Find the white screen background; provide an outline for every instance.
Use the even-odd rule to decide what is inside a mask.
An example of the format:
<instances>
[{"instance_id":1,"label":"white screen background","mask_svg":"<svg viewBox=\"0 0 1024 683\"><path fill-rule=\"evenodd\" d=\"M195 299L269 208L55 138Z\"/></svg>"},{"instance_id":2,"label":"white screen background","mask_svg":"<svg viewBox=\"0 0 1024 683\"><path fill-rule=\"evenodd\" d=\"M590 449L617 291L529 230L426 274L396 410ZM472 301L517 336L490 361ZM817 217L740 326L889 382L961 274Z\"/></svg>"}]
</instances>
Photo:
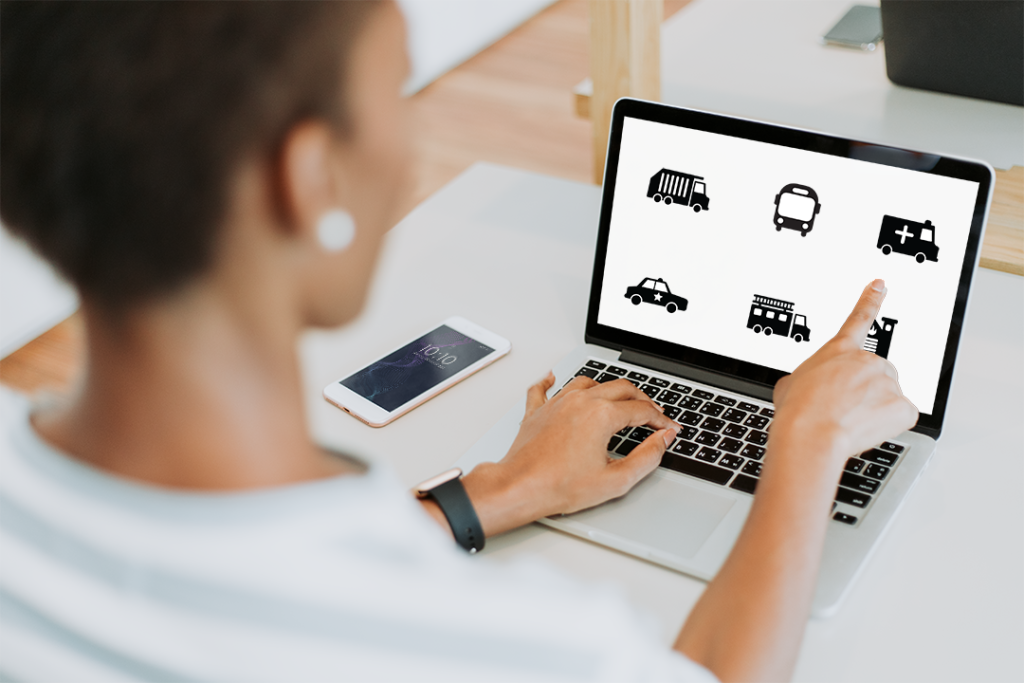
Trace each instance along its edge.
<instances>
[{"instance_id":1,"label":"white screen background","mask_svg":"<svg viewBox=\"0 0 1024 683\"><path fill-rule=\"evenodd\" d=\"M889 292L879 316L897 319L888 358L897 369L903 393L924 413L931 414L978 189L977 183L640 120L624 119L598 323L789 372L836 334L866 285L875 278L884 278ZM895 253L885 256L875 246L884 214L934 225L939 262L917 263L912 256ZM755 334L746 325L754 293L795 303L792 313L806 315L812 341L800 343L778 335ZM688 207L658 203L646 197L649 179L663 168L704 177L711 210L695 213ZM776 193L791 182L814 188L822 207L809 234L787 229L777 232L773 223ZM624 292L645 278L664 278L673 293L688 299L688 309L671 314L658 305L631 305Z\"/></svg>"}]
</instances>

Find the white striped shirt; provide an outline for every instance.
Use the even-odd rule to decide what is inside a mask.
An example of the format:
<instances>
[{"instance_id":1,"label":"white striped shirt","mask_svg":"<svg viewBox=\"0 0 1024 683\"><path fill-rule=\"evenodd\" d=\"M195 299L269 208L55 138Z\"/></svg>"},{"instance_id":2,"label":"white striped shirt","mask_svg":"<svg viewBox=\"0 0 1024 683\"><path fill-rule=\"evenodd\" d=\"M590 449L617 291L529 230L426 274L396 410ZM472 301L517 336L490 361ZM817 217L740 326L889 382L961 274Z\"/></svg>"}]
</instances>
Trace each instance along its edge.
<instances>
[{"instance_id":1,"label":"white striped shirt","mask_svg":"<svg viewBox=\"0 0 1024 683\"><path fill-rule=\"evenodd\" d=\"M252 492L225 494L181 493L119 479L59 453L38 438L29 423L30 402L0 389L0 680L90 681L151 680L317 681L322 680L715 680L708 671L669 649L618 593L609 588L582 585L530 560L502 565L466 556L449 540L384 466L375 464L364 474Z\"/></svg>"}]
</instances>

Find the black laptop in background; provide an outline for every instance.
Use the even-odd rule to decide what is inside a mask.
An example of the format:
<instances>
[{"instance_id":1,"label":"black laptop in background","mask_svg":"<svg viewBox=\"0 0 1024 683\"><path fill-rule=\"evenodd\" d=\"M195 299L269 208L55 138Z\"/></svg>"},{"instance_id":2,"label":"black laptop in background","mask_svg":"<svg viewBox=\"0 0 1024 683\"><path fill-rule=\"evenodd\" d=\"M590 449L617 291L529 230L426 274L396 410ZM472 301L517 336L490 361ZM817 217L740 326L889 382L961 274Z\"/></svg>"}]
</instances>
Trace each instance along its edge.
<instances>
[{"instance_id":1,"label":"black laptop in background","mask_svg":"<svg viewBox=\"0 0 1024 683\"><path fill-rule=\"evenodd\" d=\"M899 85L1024 106L1024 0L880 0L888 79Z\"/></svg>"}]
</instances>

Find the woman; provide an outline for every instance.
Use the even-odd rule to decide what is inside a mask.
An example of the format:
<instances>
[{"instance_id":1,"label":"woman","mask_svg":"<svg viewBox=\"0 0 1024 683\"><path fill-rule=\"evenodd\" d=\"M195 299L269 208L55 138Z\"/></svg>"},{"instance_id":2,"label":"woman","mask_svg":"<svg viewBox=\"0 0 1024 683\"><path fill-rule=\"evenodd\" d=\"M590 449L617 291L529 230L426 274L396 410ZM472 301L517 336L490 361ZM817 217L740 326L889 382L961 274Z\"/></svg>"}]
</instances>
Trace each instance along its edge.
<instances>
[{"instance_id":1,"label":"woman","mask_svg":"<svg viewBox=\"0 0 1024 683\"><path fill-rule=\"evenodd\" d=\"M307 437L294 346L303 328L344 325L362 308L381 242L408 185L407 107L398 94L407 73L403 19L393 1L354 3L3 4L0 17L0 208L4 222L59 268L79 289L88 338L87 370L80 388L62 402L35 405L6 392L0 468L0 624L4 651L0 671L7 678L460 679L531 678L782 679L790 675L806 621L834 488L846 457L911 427L918 413L902 395L891 364L859 348L885 294L880 280L869 285L842 332L775 388L776 415L756 499L738 544L668 652L615 593L574 584L540 567L480 565L456 549L438 505L414 499L385 468L323 451ZM580 377L550 401L551 376L531 388L519 438L502 462L478 467L461 480L486 535L498 534L544 516L586 508L622 494L655 468L679 427L627 381L599 385ZM627 459L609 462L604 445L624 425L656 427L655 433Z\"/></svg>"}]
</instances>

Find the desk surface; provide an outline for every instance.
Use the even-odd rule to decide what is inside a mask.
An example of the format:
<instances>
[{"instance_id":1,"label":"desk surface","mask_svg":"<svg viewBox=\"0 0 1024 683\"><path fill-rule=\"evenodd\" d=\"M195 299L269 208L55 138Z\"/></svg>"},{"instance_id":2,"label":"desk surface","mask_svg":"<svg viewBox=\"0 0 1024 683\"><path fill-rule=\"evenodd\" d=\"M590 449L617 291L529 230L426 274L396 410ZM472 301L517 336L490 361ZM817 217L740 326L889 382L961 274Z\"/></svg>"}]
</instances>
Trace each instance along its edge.
<instances>
[{"instance_id":1,"label":"desk surface","mask_svg":"<svg viewBox=\"0 0 1024 683\"><path fill-rule=\"evenodd\" d=\"M821 44L820 39L845 13L852 3L848 0L696 0L664 23L662 34L662 97L665 102L826 131L839 135L889 145L982 159L1001 169L1024 164L1024 107L897 86L886 77L885 40L873 53Z\"/></svg>"},{"instance_id":2,"label":"desk surface","mask_svg":"<svg viewBox=\"0 0 1024 683\"><path fill-rule=\"evenodd\" d=\"M600 188L480 163L423 203L392 231L366 311L356 323L337 332L308 334L301 346L311 428L321 441L366 457L387 459L409 486L448 467L518 400L525 388L582 341L600 198ZM976 274L976 289L964 334L947 426L934 458L838 615L809 625L795 680L812 681L900 680L905 681L1021 680L1024 676L1024 587L1024 517L1019 506L1024 463L1019 426L1024 410L1024 279L983 269ZM325 385L452 314L460 314L512 340L512 354L384 428L373 430L325 403L320 394ZM538 555L579 579L613 583L658 620L667 646L705 586L699 581L534 524L490 541L481 562L506 562L527 554Z\"/></svg>"}]
</instances>

